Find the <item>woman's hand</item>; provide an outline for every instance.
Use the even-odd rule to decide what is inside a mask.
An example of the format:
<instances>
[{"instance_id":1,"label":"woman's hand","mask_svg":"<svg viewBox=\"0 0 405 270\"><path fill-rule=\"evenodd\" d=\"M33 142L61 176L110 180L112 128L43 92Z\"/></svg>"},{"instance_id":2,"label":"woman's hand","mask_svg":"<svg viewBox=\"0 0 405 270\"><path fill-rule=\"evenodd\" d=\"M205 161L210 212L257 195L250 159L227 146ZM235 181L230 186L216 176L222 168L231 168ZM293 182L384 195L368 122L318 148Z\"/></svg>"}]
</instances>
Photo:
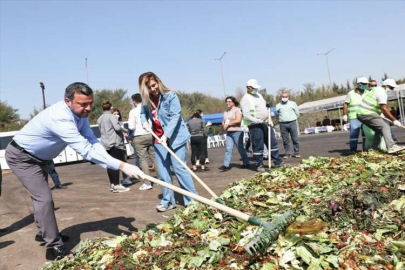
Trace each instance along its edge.
<instances>
[{"instance_id":1,"label":"woman's hand","mask_svg":"<svg viewBox=\"0 0 405 270\"><path fill-rule=\"evenodd\" d=\"M167 147L167 142L168 138L164 135L160 138L159 143Z\"/></svg>"}]
</instances>

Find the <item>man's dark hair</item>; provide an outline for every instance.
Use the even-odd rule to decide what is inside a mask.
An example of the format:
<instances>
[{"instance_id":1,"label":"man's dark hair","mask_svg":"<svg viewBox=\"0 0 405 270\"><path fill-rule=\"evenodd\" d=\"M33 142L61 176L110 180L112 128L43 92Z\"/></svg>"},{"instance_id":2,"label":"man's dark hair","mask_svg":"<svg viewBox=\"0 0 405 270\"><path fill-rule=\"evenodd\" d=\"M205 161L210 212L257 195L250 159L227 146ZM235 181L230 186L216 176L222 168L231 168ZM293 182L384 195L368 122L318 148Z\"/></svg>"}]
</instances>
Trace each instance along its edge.
<instances>
[{"instance_id":1,"label":"man's dark hair","mask_svg":"<svg viewBox=\"0 0 405 270\"><path fill-rule=\"evenodd\" d=\"M376 82L377 84L377 81L375 80L370 80L370 84L372 82Z\"/></svg>"},{"instance_id":2,"label":"man's dark hair","mask_svg":"<svg viewBox=\"0 0 405 270\"><path fill-rule=\"evenodd\" d=\"M134 94L131 96L131 98L132 100L136 102L140 103L142 102L142 98L140 94L138 93Z\"/></svg>"},{"instance_id":3,"label":"man's dark hair","mask_svg":"<svg viewBox=\"0 0 405 270\"><path fill-rule=\"evenodd\" d=\"M196 113L201 114L203 113L201 109L197 109L196 112Z\"/></svg>"},{"instance_id":4,"label":"man's dark hair","mask_svg":"<svg viewBox=\"0 0 405 270\"><path fill-rule=\"evenodd\" d=\"M87 84L79 82L76 82L71 84L66 88L65 93L65 98L67 98L72 101L75 93L79 93L88 96L93 94L93 91Z\"/></svg>"}]
</instances>

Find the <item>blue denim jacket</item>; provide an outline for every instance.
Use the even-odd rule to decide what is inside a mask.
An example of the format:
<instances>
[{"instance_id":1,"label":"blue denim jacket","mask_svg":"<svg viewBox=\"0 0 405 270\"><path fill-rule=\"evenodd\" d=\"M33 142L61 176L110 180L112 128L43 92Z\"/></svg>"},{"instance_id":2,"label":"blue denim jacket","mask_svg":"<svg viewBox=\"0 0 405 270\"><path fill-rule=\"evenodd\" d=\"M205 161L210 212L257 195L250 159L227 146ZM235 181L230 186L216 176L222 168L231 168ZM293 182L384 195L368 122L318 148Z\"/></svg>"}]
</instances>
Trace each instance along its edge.
<instances>
[{"instance_id":1,"label":"blue denim jacket","mask_svg":"<svg viewBox=\"0 0 405 270\"><path fill-rule=\"evenodd\" d=\"M181 111L181 107L179 99L176 93L171 91L164 95L161 95L160 100L158 107L158 118L164 131L164 135L169 138L170 146L174 149L182 145L188 141L190 137L190 134L182 117ZM142 106L141 115L141 120L142 124L149 119L153 122L151 114L151 110L146 106Z\"/></svg>"}]
</instances>

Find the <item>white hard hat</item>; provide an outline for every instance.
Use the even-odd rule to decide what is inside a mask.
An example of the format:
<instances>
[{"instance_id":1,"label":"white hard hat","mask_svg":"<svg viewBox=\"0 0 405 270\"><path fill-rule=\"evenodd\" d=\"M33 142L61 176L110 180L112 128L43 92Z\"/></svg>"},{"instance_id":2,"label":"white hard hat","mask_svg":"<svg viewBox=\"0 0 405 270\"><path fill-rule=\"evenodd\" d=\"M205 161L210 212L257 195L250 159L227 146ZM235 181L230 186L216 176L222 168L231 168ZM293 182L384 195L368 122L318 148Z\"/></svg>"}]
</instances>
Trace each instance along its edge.
<instances>
[{"instance_id":1,"label":"white hard hat","mask_svg":"<svg viewBox=\"0 0 405 270\"><path fill-rule=\"evenodd\" d=\"M384 86L390 86L395 88L396 87L397 87L396 81L393 79L389 79L391 78L384 80L382 84Z\"/></svg>"},{"instance_id":2,"label":"white hard hat","mask_svg":"<svg viewBox=\"0 0 405 270\"><path fill-rule=\"evenodd\" d=\"M247 86L249 87L253 87L254 89L258 89L262 87L259 85L257 80L255 79L251 79L247 81Z\"/></svg>"},{"instance_id":3,"label":"white hard hat","mask_svg":"<svg viewBox=\"0 0 405 270\"><path fill-rule=\"evenodd\" d=\"M369 82L367 78L365 77L361 77L357 78L357 83L364 83L368 84Z\"/></svg>"}]
</instances>

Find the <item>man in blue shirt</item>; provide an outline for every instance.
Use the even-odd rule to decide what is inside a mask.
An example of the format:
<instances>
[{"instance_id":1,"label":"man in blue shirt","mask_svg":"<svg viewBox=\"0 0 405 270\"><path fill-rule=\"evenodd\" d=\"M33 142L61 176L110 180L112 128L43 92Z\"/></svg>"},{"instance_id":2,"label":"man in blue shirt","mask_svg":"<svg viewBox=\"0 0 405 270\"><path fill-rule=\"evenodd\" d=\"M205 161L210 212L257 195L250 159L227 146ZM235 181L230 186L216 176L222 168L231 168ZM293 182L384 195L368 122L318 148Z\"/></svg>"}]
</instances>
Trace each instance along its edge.
<instances>
[{"instance_id":1,"label":"man in blue shirt","mask_svg":"<svg viewBox=\"0 0 405 270\"><path fill-rule=\"evenodd\" d=\"M300 158L300 152L298 136L297 120L299 116L299 110L297 104L289 99L289 92L283 92L281 96L281 102L276 105L276 110L279 117L279 121L281 136L282 136L285 153L284 159L290 158L291 156L290 142L289 138L291 135L292 143L293 141L294 155L292 155L296 158Z\"/></svg>"},{"instance_id":2,"label":"man in blue shirt","mask_svg":"<svg viewBox=\"0 0 405 270\"><path fill-rule=\"evenodd\" d=\"M70 238L59 233L55 216L52 195L47 181L48 175L48 164L68 145L86 159L103 167L122 171L127 175L138 178L146 177L139 168L111 157L94 135L91 129L87 118L91 111L93 103L93 90L87 85L83 83L73 83L66 88L64 101L59 102L49 107L37 115L14 136L13 140L6 149L6 160L9 166L30 194L33 202L34 216L38 229L35 241L46 242L46 258L52 260L61 258L69 254L63 243Z\"/></svg>"}]
</instances>

